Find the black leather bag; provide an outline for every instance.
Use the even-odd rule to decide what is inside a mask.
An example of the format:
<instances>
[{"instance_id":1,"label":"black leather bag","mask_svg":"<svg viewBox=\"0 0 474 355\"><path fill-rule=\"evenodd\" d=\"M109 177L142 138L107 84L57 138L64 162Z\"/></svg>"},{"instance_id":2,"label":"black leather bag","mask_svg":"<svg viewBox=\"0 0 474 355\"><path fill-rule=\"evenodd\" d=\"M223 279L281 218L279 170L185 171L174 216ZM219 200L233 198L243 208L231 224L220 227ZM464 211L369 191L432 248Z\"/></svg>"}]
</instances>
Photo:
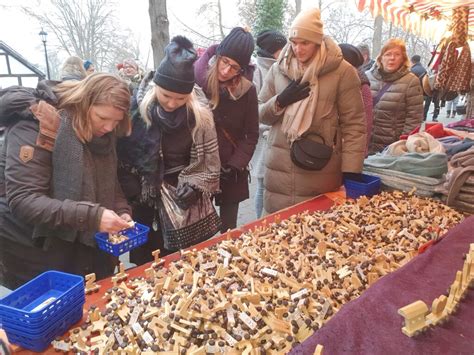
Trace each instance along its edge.
<instances>
[{"instance_id":1,"label":"black leather bag","mask_svg":"<svg viewBox=\"0 0 474 355\"><path fill-rule=\"evenodd\" d=\"M322 139L323 143L316 142L304 136L293 142L290 149L290 156L293 163L300 168L307 170L320 170L324 168L330 160L333 151L332 147L326 145L323 136L317 135Z\"/></svg>"}]
</instances>

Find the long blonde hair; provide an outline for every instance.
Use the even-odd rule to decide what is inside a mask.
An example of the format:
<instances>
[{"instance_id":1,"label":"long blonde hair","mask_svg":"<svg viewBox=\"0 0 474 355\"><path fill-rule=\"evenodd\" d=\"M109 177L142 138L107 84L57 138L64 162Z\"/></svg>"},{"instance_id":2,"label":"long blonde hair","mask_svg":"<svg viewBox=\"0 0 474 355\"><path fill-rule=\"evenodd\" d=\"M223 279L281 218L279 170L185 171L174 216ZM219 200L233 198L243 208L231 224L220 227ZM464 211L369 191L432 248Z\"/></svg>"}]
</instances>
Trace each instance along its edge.
<instances>
[{"instance_id":1,"label":"long blonde hair","mask_svg":"<svg viewBox=\"0 0 474 355\"><path fill-rule=\"evenodd\" d=\"M398 70L403 66L407 68L410 68L410 63L407 52L405 43L403 40L396 38L392 38L394 39L390 39L385 43L376 59L377 66L382 69L383 69L382 60L383 55L389 50L390 50L397 47L401 49L402 55L404 60L403 60L402 64Z\"/></svg>"},{"instance_id":2,"label":"long blonde hair","mask_svg":"<svg viewBox=\"0 0 474 355\"><path fill-rule=\"evenodd\" d=\"M85 143L91 140L93 136L92 125L90 117L90 111L93 105L111 105L119 110L123 111L123 118L119 123L115 129L118 136L127 135L131 132L131 123L129 115L130 103L130 93L127 83L116 75L103 73L95 73L88 76L83 81L66 81L59 84L53 89L58 98L58 103L57 108L61 110L65 110L70 114L74 131L81 142Z\"/></svg>"},{"instance_id":3,"label":"long blonde hair","mask_svg":"<svg viewBox=\"0 0 474 355\"><path fill-rule=\"evenodd\" d=\"M193 141L195 138L196 132L201 129L211 129L214 125L212 113L208 107L198 99L196 92L193 90L189 95L185 104L188 113L193 112L195 119L195 126L192 131ZM140 115L148 128L152 124L152 120L148 112L148 107L157 101L155 90L160 90L161 88L152 82L139 106Z\"/></svg>"},{"instance_id":4,"label":"long blonde hair","mask_svg":"<svg viewBox=\"0 0 474 355\"><path fill-rule=\"evenodd\" d=\"M207 79L207 90L210 95L209 105L213 111L219 104L220 92L220 83L218 77L218 65L220 58L216 56L216 59L210 66L208 70Z\"/></svg>"}]
</instances>

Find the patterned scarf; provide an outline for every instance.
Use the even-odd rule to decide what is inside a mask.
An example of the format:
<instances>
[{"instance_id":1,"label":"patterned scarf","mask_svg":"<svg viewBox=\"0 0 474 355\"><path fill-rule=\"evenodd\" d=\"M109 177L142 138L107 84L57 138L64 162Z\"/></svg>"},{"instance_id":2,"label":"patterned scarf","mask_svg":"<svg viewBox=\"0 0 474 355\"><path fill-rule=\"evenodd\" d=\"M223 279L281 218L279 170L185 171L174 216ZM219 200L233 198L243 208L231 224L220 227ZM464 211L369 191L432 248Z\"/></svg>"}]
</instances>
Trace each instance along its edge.
<instances>
[{"instance_id":1,"label":"patterned scarf","mask_svg":"<svg viewBox=\"0 0 474 355\"><path fill-rule=\"evenodd\" d=\"M147 111L152 121L151 125L147 127L139 112L138 108L146 93L150 89L149 84L153 76L150 72L141 83L136 94L136 103L132 113L132 132L130 136L119 140L117 149L120 167L140 177L142 190L140 198L140 202L154 207L164 176L164 164L161 152L162 133L170 134L186 126L194 128L195 122L194 113L188 112L186 105L172 112L165 112L156 101L149 105ZM205 193L213 194L219 191L219 181L220 163L215 128L210 129L198 129L193 136L193 144L191 148L191 157L190 164L181 171L178 178L178 186L186 182L195 188Z\"/></svg>"}]
</instances>

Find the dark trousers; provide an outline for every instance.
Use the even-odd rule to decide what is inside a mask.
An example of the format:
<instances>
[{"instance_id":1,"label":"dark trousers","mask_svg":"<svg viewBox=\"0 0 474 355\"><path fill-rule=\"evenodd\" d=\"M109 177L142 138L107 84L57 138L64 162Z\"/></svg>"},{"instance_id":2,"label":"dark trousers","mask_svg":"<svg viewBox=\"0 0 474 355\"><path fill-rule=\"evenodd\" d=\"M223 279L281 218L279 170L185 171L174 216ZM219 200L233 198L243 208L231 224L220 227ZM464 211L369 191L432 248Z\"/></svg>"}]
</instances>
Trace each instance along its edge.
<instances>
[{"instance_id":1,"label":"dark trousers","mask_svg":"<svg viewBox=\"0 0 474 355\"><path fill-rule=\"evenodd\" d=\"M429 110L429 108L431 104L432 100L432 98L428 96L424 96L424 111L423 120L426 121Z\"/></svg>"},{"instance_id":2,"label":"dark trousers","mask_svg":"<svg viewBox=\"0 0 474 355\"><path fill-rule=\"evenodd\" d=\"M232 229L236 228L238 214L239 204L238 202L236 203L221 204L219 207L219 211L220 217L222 222L221 233L227 232L228 229Z\"/></svg>"}]
</instances>

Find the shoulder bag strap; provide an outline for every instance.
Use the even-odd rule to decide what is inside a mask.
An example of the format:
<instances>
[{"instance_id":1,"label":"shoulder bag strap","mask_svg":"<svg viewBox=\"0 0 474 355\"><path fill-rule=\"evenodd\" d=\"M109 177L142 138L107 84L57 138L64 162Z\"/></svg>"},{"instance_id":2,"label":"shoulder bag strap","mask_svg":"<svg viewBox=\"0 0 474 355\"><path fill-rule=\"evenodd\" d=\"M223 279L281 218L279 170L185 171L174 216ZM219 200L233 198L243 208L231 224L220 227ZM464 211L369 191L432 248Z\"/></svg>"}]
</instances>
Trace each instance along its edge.
<instances>
[{"instance_id":1,"label":"shoulder bag strap","mask_svg":"<svg viewBox=\"0 0 474 355\"><path fill-rule=\"evenodd\" d=\"M389 82L391 83L385 83L381 89L373 99L373 107L375 107L380 100L381 98L388 89L392 86L393 82Z\"/></svg>"}]
</instances>

